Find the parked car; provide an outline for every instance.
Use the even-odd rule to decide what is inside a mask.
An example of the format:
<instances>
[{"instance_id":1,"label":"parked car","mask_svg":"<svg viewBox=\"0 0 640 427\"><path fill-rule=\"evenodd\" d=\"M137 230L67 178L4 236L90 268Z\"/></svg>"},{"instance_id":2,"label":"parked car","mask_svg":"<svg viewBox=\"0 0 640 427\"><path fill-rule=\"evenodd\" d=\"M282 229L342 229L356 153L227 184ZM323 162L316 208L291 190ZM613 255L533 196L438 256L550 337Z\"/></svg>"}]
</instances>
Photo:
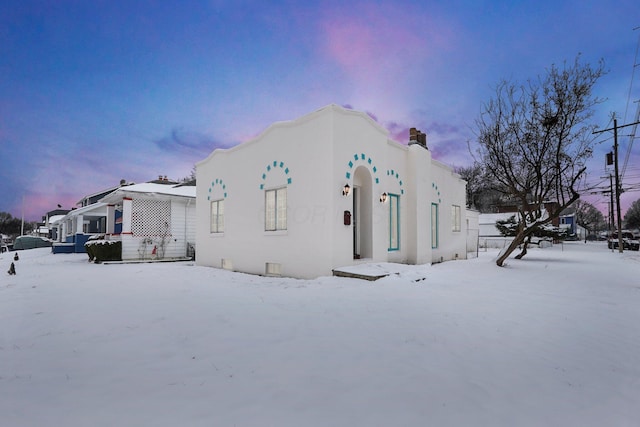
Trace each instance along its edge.
<instances>
[{"instance_id":1,"label":"parked car","mask_svg":"<svg viewBox=\"0 0 640 427\"><path fill-rule=\"evenodd\" d=\"M636 240L632 232L623 231L622 234L623 245L623 249L636 251L640 250L640 241ZM608 249L617 249L619 246L618 232L613 232L610 236L608 240Z\"/></svg>"},{"instance_id":2,"label":"parked car","mask_svg":"<svg viewBox=\"0 0 640 427\"><path fill-rule=\"evenodd\" d=\"M53 242L49 239L41 237L35 236L19 236L14 240L13 250L20 250L37 248L46 247L51 247Z\"/></svg>"}]
</instances>

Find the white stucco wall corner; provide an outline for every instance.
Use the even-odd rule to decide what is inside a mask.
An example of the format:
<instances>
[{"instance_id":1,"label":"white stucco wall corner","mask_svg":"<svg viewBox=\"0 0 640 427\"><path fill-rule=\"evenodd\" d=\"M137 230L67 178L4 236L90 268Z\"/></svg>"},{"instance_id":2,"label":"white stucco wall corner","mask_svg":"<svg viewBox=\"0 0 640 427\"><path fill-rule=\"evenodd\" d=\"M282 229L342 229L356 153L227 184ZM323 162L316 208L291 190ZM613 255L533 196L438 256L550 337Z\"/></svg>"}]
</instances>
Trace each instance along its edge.
<instances>
[{"instance_id":1,"label":"white stucco wall corner","mask_svg":"<svg viewBox=\"0 0 640 427\"><path fill-rule=\"evenodd\" d=\"M220 267L224 260L237 271L258 274L271 274L276 270L285 276L311 278L330 274L334 268L366 262L430 263L432 258L429 217L434 196L443 207L442 215L447 217L450 204L465 205L464 183L451 174L451 167L432 161L431 152L421 147L411 147L389 139L389 132L366 113L349 109L335 104L330 104L296 119L274 123L254 139L225 150L217 150L196 164L197 186L196 220L197 264ZM286 230L265 232L266 194L272 197L276 189L286 189ZM442 237L447 243L442 249L448 258L464 252L464 240L452 238L446 230L452 222L442 221ZM224 232L211 236L211 209L218 201L224 201ZM397 196L399 227L392 226L390 204L380 202L382 193ZM341 189L348 183L352 194L344 196ZM352 216L351 222L344 224L345 212ZM399 232L398 247L395 238Z\"/></svg>"}]
</instances>

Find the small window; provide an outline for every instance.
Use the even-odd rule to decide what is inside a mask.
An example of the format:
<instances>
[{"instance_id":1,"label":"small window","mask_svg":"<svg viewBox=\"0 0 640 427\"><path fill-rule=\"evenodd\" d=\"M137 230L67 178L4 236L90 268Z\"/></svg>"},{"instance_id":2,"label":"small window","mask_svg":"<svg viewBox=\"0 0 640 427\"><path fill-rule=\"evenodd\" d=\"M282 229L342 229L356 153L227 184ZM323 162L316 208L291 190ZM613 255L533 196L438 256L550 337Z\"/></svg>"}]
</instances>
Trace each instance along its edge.
<instances>
[{"instance_id":1,"label":"small window","mask_svg":"<svg viewBox=\"0 0 640 427\"><path fill-rule=\"evenodd\" d=\"M265 191L265 230L268 231L287 230L287 187L275 189Z\"/></svg>"},{"instance_id":2,"label":"small window","mask_svg":"<svg viewBox=\"0 0 640 427\"><path fill-rule=\"evenodd\" d=\"M460 232L461 230L461 215L460 206L456 205L452 205L451 210L451 215L452 231L455 232Z\"/></svg>"},{"instance_id":3,"label":"small window","mask_svg":"<svg viewBox=\"0 0 640 427\"><path fill-rule=\"evenodd\" d=\"M210 217L211 221L211 225L210 227L211 233L224 233L224 200L216 200L211 202L211 213Z\"/></svg>"},{"instance_id":4,"label":"small window","mask_svg":"<svg viewBox=\"0 0 640 427\"><path fill-rule=\"evenodd\" d=\"M438 248L438 224L439 220L438 215L438 204L432 202L431 209L431 239L432 249Z\"/></svg>"},{"instance_id":5,"label":"small window","mask_svg":"<svg viewBox=\"0 0 640 427\"><path fill-rule=\"evenodd\" d=\"M389 212L390 216L389 225L389 251L394 251L400 249L400 226L399 207L400 209L399 200L399 195L393 194L389 194L390 211Z\"/></svg>"}]
</instances>

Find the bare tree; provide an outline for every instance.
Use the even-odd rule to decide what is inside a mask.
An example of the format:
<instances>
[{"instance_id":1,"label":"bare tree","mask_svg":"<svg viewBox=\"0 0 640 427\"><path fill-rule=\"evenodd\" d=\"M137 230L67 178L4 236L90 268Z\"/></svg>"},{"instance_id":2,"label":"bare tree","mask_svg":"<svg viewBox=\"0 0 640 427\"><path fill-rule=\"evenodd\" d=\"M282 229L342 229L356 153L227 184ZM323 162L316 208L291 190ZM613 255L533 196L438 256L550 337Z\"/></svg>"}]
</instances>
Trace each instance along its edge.
<instances>
[{"instance_id":1,"label":"bare tree","mask_svg":"<svg viewBox=\"0 0 640 427\"><path fill-rule=\"evenodd\" d=\"M536 230L559 216L561 212L579 198L578 185L586 170L585 162L591 155L595 140L593 134L594 126L588 123L593 114L593 107L602 101L592 95L593 86L604 73L604 66L601 61L596 68L581 63L579 55L572 65L564 64L562 68L552 65L545 76L519 84L503 81L497 85L495 97L484 105L480 116L476 121L478 141L477 159L485 168L486 173L490 174L495 189L514 201L518 207L518 223L515 238L495 262L500 267L515 249L522 245L522 251L517 257L525 256L527 250L526 239ZM545 201L554 201L554 205L547 204L546 215L544 207Z\"/></svg>"},{"instance_id":2,"label":"bare tree","mask_svg":"<svg viewBox=\"0 0 640 427\"><path fill-rule=\"evenodd\" d=\"M457 167L455 170L467 183L466 188L466 207L475 209L482 213L490 213L494 207L502 202L501 198L502 194L494 190L491 184L489 176L483 171L483 167L477 162L470 166Z\"/></svg>"},{"instance_id":3,"label":"bare tree","mask_svg":"<svg viewBox=\"0 0 640 427\"><path fill-rule=\"evenodd\" d=\"M640 228L640 199L634 201L627 211L624 217L625 227L632 229Z\"/></svg>"},{"instance_id":4,"label":"bare tree","mask_svg":"<svg viewBox=\"0 0 640 427\"><path fill-rule=\"evenodd\" d=\"M196 169L195 165L194 165L191 170L189 175L181 179L180 182L184 184L184 183L195 182L196 180Z\"/></svg>"},{"instance_id":5,"label":"bare tree","mask_svg":"<svg viewBox=\"0 0 640 427\"><path fill-rule=\"evenodd\" d=\"M606 223L603 215L596 207L589 203L581 200L578 200L575 204L575 211L576 223L587 230L590 234L596 231ZM585 242L587 239L587 235L585 235Z\"/></svg>"}]
</instances>

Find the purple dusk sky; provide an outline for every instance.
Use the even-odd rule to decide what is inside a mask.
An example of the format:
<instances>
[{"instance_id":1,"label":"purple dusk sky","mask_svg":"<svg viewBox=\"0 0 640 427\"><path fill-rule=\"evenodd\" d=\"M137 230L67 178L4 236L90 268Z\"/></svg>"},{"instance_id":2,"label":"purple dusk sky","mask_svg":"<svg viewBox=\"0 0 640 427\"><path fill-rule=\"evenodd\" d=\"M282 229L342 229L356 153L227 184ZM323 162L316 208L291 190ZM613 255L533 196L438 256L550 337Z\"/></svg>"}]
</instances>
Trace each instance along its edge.
<instances>
[{"instance_id":1,"label":"purple dusk sky","mask_svg":"<svg viewBox=\"0 0 640 427\"><path fill-rule=\"evenodd\" d=\"M579 52L586 63L603 59L609 72L597 85L595 94L608 100L599 106L595 121L602 129L610 126L613 112L621 124L633 122L640 97L640 69L632 82L640 29L640 1L620 0L616 2L547 0L527 1L292 1L73 1L4 1L0 7L0 210L35 221L60 204L69 210L84 196L118 185L119 181L144 182L164 175L177 180L189 175L195 163L207 157L216 147L229 147L255 137L273 122L293 119L333 103L369 113L400 142L406 143L410 126L427 132L429 146L435 158L454 166L468 166L472 160L467 147L474 139L474 123L483 102L487 102L500 79L522 81L543 74L550 65L573 61ZM623 185L637 189L623 194L624 208L640 197L640 142L631 148ZM604 156L612 147L612 134L604 133L590 165L588 183L605 185ZM629 145L628 130L620 138L621 163L625 158ZM588 199L606 211L606 195L590 195Z\"/></svg>"}]
</instances>

